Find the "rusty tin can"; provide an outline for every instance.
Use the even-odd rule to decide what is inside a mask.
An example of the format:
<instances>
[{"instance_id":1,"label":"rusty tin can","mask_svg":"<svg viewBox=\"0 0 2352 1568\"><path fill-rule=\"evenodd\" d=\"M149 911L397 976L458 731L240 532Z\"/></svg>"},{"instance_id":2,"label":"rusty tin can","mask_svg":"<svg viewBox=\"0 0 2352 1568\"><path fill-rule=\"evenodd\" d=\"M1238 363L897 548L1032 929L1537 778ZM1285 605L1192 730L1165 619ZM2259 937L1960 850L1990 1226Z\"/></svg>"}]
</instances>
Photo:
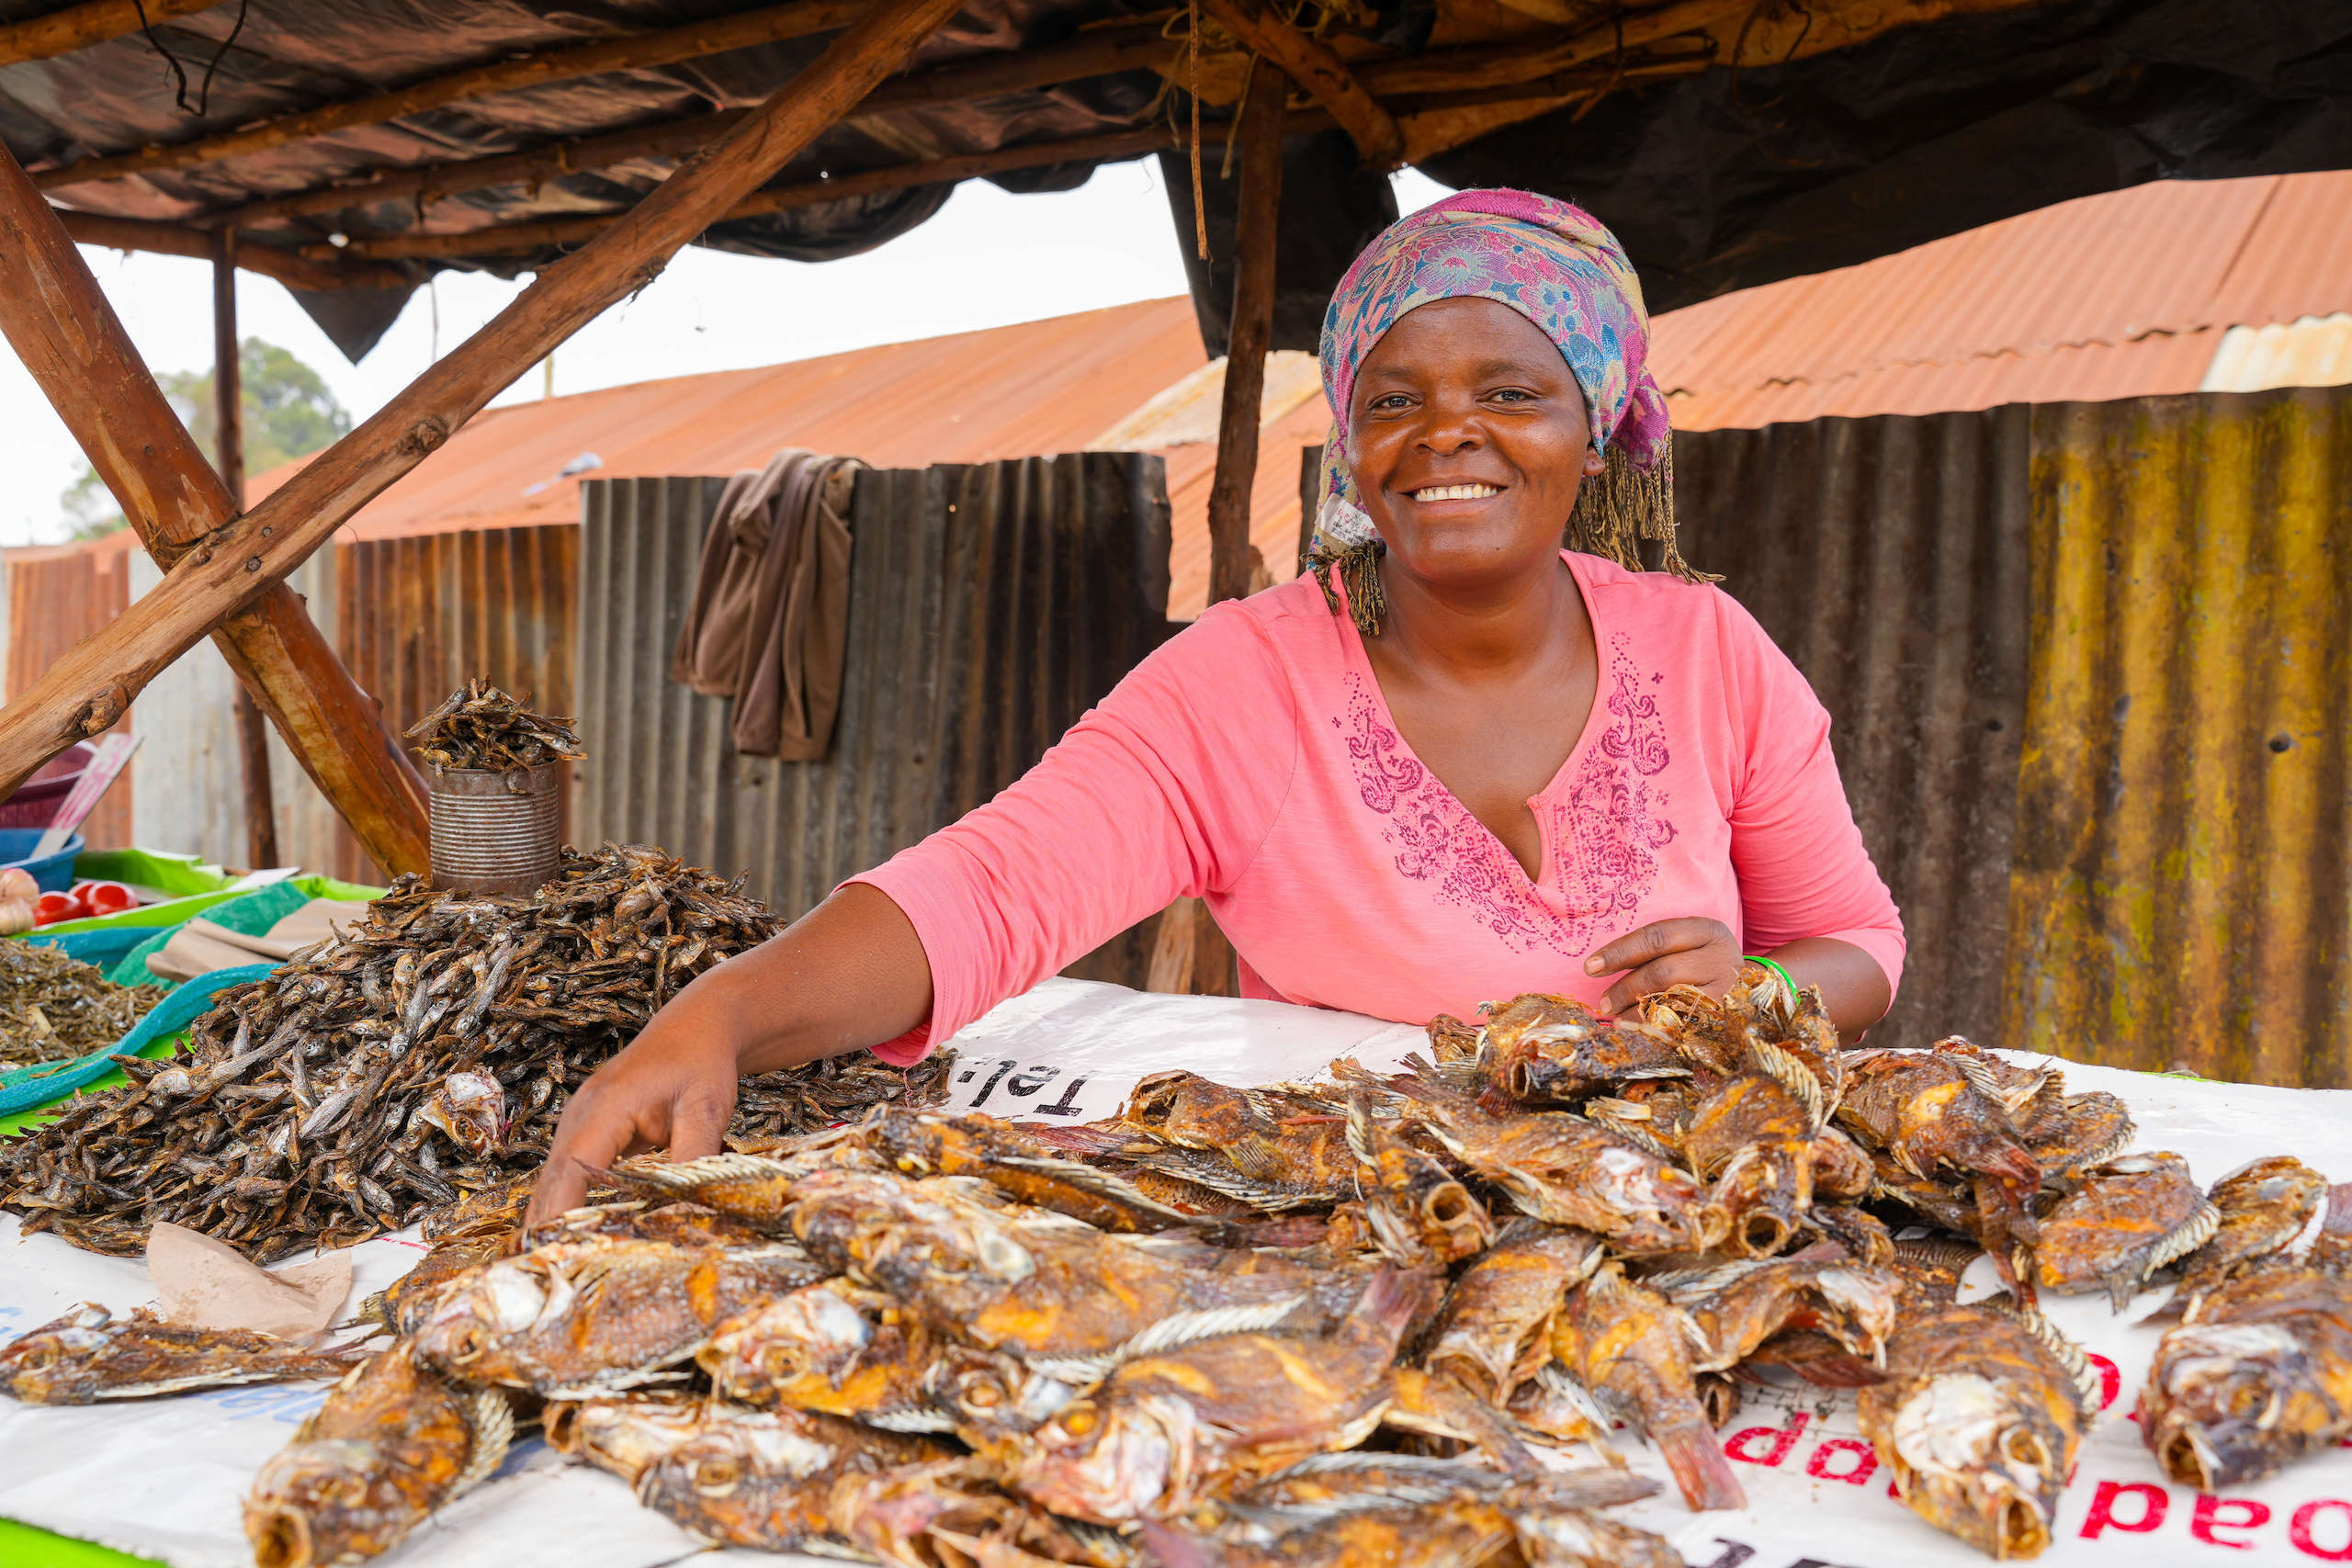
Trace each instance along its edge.
<instances>
[{"instance_id":1,"label":"rusty tin can","mask_svg":"<svg viewBox=\"0 0 2352 1568\"><path fill-rule=\"evenodd\" d=\"M434 769L429 777L431 878L436 886L465 894L530 894L560 873L560 861L558 763L510 773L471 769Z\"/></svg>"}]
</instances>

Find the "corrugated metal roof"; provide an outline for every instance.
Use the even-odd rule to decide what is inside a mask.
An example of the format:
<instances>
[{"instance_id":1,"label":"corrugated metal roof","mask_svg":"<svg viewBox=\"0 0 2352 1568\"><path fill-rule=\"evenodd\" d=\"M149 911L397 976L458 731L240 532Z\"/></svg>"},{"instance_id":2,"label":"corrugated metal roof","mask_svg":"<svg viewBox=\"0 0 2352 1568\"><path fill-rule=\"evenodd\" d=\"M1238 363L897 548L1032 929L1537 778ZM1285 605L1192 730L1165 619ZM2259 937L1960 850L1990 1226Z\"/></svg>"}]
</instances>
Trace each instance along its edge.
<instances>
[{"instance_id":1,"label":"corrugated metal roof","mask_svg":"<svg viewBox=\"0 0 2352 1568\"><path fill-rule=\"evenodd\" d=\"M2206 391L2253 391L2290 386L2314 387L2352 383L2352 312L2339 312L2324 317L2306 317L2290 323L2257 327L2233 326L2223 335L2199 389Z\"/></svg>"},{"instance_id":2,"label":"corrugated metal roof","mask_svg":"<svg viewBox=\"0 0 2352 1568\"><path fill-rule=\"evenodd\" d=\"M2197 389L2226 328L2291 321L2352 307L2352 171L2212 181L2154 183L2052 206L1862 265L1731 294L1657 318L1654 366L1681 429L1709 429L1821 417L1978 409L2012 401L2096 400Z\"/></svg>"},{"instance_id":3,"label":"corrugated metal roof","mask_svg":"<svg viewBox=\"0 0 2352 1568\"><path fill-rule=\"evenodd\" d=\"M2007 1043L2122 1066L2161 1070L2180 1063L2209 1077L2339 1089L2352 1087L2352 630L2341 610L2352 598L2352 388L2154 399L2034 410L2031 468L2033 626L2009 908Z\"/></svg>"}]
</instances>

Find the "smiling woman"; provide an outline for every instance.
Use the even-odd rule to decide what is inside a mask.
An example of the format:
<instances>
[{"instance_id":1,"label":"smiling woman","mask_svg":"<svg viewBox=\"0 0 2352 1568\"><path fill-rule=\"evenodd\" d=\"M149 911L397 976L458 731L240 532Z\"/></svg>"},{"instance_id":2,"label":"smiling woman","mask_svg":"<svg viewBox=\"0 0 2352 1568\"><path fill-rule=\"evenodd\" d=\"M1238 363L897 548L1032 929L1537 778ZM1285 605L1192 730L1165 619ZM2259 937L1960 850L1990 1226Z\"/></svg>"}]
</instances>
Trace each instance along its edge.
<instances>
[{"instance_id":1,"label":"smiling woman","mask_svg":"<svg viewBox=\"0 0 2352 1568\"><path fill-rule=\"evenodd\" d=\"M1022 780L986 807L848 885L779 937L695 980L570 1101L534 1206L547 1213L580 1199L582 1172L650 1145L685 1159L717 1151L738 1077L865 1045L901 1063L1182 894L1204 898L1238 953L1243 993L1414 1022L1526 992L1563 994L1611 1011L1674 984L1726 988L1753 952L1820 991L1832 1019L1850 1035L1883 1016L1905 953L1900 919L1861 845L1829 750L1827 716L1796 671L1735 601L1689 572L1672 551L1667 408L1646 371L1647 321L1631 268L1610 233L1579 209L1523 192L1452 196L1388 230L1350 269L1326 320L1321 364L1334 417L1313 577L1216 606L1138 667ZM1668 570L1638 570L1635 539L1655 541Z\"/></svg>"}]
</instances>

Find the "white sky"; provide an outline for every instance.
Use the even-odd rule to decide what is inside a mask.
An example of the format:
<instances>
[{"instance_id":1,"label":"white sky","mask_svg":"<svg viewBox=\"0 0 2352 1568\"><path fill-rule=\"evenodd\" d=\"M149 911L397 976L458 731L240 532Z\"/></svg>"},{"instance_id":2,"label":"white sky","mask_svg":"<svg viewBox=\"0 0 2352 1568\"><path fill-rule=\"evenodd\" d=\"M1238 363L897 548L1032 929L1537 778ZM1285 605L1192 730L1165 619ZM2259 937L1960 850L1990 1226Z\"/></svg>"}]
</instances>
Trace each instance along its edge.
<instances>
[{"instance_id":1,"label":"white sky","mask_svg":"<svg viewBox=\"0 0 2352 1568\"><path fill-rule=\"evenodd\" d=\"M641 295L615 306L572 338L555 355L559 394L652 378L796 360L859 347L1013 323L1185 292L1181 251L1154 159L1101 167L1085 186L1068 193L1015 197L978 179L963 184L938 215L906 236L859 256L817 265L749 258L688 246ZM239 332L286 346L318 370L356 419L371 413L430 364L435 345L445 354L504 307L524 285L452 271L418 294L363 364L350 366L276 282L239 273ZM0 546L53 542L64 536L57 496L82 470L82 454L13 353L0 348ZM82 249L146 362L157 371L208 368L211 360L210 265L198 260ZM1400 209L1416 211L1447 190L1410 169L1396 176ZM542 381L537 367L498 400L539 397Z\"/></svg>"}]
</instances>

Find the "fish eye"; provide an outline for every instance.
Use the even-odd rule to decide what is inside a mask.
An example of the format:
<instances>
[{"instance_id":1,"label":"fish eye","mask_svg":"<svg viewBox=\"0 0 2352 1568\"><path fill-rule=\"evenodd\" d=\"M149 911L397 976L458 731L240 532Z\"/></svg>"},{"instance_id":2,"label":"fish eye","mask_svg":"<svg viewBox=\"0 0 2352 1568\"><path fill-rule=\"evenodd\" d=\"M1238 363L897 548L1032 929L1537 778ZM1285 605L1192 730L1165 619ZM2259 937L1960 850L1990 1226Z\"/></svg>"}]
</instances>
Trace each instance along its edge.
<instances>
[{"instance_id":1,"label":"fish eye","mask_svg":"<svg viewBox=\"0 0 2352 1568\"><path fill-rule=\"evenodd\" d=\"M2021 1428L2006 1434L2001 1444L2002 1452L2011 1462L2039 1471L2047 1469L2050 1462L2049 1450L2037 1434Z\"/></svg>"},{"instance_id":2,"label":"fish eye","mask_svg":"<svg viewBox=\"0 0 2352 1568\"><path fill-rule=\"evenodd\" d=\"M1095 1428L1097 1421L1091 1405L1080 1403L1066 1409L1056 1417L1057 1425L1071 1438L1084 1438Z\"/></svg>"},{"instance_id":3,"label":"fish eye","mask_svg":"<svg viewBox=\"0 0 2352 1568\"><path fill-rule=\"evenodd\" d=\"M804 1359L798 1348L791 1345L775 1345L769 1348L763 1358L763 1368L771 1378L782 1380L797 1376L803 1371Z\"/></svg>"},{"instance_id":4,"label":"fish eye","mask_svg":"<svg viewBox=\"0 0 2352 1568\"><path fill-rule=\"evenodd\" d=\"M707 1495L726 1495L739 1485L742 1478L741 1466L732 1458L703 1460L697 1462L694 1470L694 1485L697 1491Z\"/></svg>"},{"instance_id":5,"label":"fish eye","mask_svg":"<svg viewBox=\"0 0 2352 1568\"><path fill-rule=\"evenodd\" d=\"M447 1356L453 1363L460 1365L469 1364L480 1358L488 1348L488 1338L478 1326L469 1325L452 1331Z\"/></svg>"},{"instance_id":6,"label":"fish eye","mask_svg":"<svg viewBox=\"0 0 2352 1568\"><path fill-rule=\"evenodd\" d=\"M2241 1420L2253 1421L2267 1408L2269 1399L2268 1393L2256 1382L2241 1381L2232 1388L2226 1399L2227 1415Z\"/></svg>"},{"instance_id":7,"label":"fish eye","mask_svg":"<svg viewBox=\"0 0 2352 1568\"><path fill-rule=\"evenodd\" d=\"M963 1391L961 1402L969 1407L983 1411L991 1410L1003 1402L1005 1391L993 1380L982 1380L972 1383Z\"/></svg>"}]
</instances>

